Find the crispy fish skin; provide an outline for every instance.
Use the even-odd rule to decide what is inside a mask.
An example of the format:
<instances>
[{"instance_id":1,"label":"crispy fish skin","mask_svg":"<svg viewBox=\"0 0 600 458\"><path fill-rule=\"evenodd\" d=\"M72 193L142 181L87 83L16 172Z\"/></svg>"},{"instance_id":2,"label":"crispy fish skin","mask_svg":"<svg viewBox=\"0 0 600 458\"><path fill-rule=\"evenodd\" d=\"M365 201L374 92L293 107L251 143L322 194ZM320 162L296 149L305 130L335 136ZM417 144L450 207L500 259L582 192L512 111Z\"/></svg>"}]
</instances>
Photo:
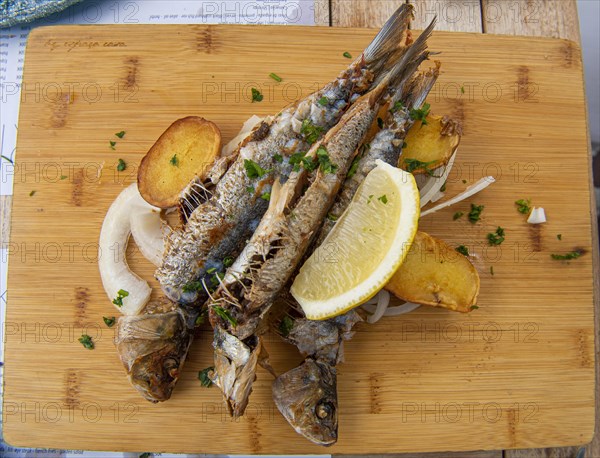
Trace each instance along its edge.
<instances>
[{"instance_id":1,"label":"crispy fish skin","mask_svg":"<svg viewBox=\"0 0 600 458\"><path fill-rule=\"evenodd\" d=\"M388 59L395 57L403 50L398 46L412 16L412 7L405 6L394 17L394 25L378 35L362 56L354 62L334 80L319 91L288 107L274 117L262 122L252 133L248 141L244 141L233 155L232 162L223 174L223 164L219 162L219 179L210 191L210 197L193 210L184 212L187 222L182 232L173 232L168 241L162 265L156 270L156 275L166 296L176 302L188 304L206 301L204 288L189 288L193 284L206 279L208 270L224 271L223 257L237 257L243 243L253 232L267 208L267 202L260 197L269 190L276 173L285 178L290 172L289 155L309 148L304 123L308 121L320 133L326 132L337 123L348 106L354 99L369 90L374 78L385 72ZM250 176L247 170L249 160L260 167L259 176ZM282 156L283 161L276 160L277 155Z\"/></svg>"},{"instance_id":2,"label":"crispy fish skin","mask_svg":"<svg viewBox=\"0 0 600 458\"><path fill-rule=\"evenodd\" d=\"M277 377L272 386L274 401L281 413L297 432L318 445L329 446L334 444L338 437L337 427L338 423L337 378L336 370L333 366L308 358L299 366Z\"/></svg>"}]
</instances>

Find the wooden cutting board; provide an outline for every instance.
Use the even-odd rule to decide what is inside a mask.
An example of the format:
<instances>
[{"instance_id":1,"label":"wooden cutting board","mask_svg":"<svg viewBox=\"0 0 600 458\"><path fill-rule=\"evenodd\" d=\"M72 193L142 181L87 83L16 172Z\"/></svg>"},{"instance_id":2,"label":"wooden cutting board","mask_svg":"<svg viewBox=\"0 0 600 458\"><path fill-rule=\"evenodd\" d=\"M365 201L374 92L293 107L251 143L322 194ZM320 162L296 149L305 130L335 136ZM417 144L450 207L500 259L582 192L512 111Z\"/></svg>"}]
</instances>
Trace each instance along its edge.
<instances>
[{"instance_id":1,"label":"wooden cutting board","mask_svg":"<svg viewBox=\"0 0 600 458\"><path fill-rule=\"evenodd\" d=\"M142 399L129 385L102 317L116 313L102 288L97 268L97 241L105 212L118 193L135 179L139 160L172 120L189 115L201 115L218 123L227 142L251 114L266 115L322 86L350 62L341 53L358 55L376 31L359 29L193 25L187 26L82 26L38 28L31 34L27 50L20 116L10 251L9 300L6 322L5 389L3 435L8 442L19 446L108 450L229 453L369 453L546 447L589 442L594 426L594 336L588 141L580 51L576 44L562 40L435 32L429 47L442 53L443 73L429 98L434 112L462 119L465 134L446 191L450 197L484 175L495 175L497 182L472 200L422 219L420 228L454 245L465 244L475 256L481 277L480 308L467 315L424 306L410 314L359 327L355 338L346 344L346 363L339 367L340 441L329 450L314 446L294 432L276 410L270 396L271 377L261 369L245 418L232 422L222 405L218 390L201 388L196 373L212 363L210 330L205 329L192 348L183 375L170 401L154 405ZM272 363L277 371L289 370L302 360L294 349L267 335ZM548 223L538 226L528 225L513 203L523 197L546 209ZM480 223L452 219L454 211L467 211L470 202L486 205ZM131 267L155 286L152 267L131 247ZM499 247L488 247L485 236L499 225L506 229L506 241ZM550 253L565 253L577 248L586 250L582 257L569 263L552 260ZM84 332L93 336L97 348L89 352L76 339ZM250 103L250 88L257 87L265 94L262 103ZM129 164L124 172L115 171L119 157ZM267 77L272 71L284 79L280 84ZM113 134L126 130L123 140Z\"/></svg>"}]
</instances>

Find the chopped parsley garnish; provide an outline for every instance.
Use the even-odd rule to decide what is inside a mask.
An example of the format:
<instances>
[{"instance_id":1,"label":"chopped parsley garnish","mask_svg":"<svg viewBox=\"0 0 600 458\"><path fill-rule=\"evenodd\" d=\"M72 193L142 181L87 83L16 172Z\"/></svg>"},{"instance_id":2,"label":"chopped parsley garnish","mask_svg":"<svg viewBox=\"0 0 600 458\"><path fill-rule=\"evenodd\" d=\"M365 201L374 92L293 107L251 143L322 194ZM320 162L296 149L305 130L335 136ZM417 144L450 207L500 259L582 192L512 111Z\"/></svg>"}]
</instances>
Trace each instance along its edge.
<instances>
[{"instance_id":1,"label":"chopped parsley garnish","mask_svg":"<svg viewBox=\"0 0 600 458\"><path fill-rule=\"evenodd\" d=\"M465 256L469 256L468 248L466 246L462 245L459 246L454 249L459 253Z\"/></svg>"},{"instance_id":2,"label":"chopped parsley garnish","mask_svg":"<svg viewBox=\"0 0 600 458\"><path fill-rule=\"evenodd\" d=\"M201 386L208 388L210 388L213 384L213 383L209 376L209 372L213 372L215 367L211 366L199 371L198 376L199 381L200 379Z\"/></svg>"},{"instance_id":3,"label":"chopped parsley garnish","mask_svg":"<svg viewBox=\"0 0 600 458\"><path fill-rule=\"evenodd\" d=\"M283 156L279 154L275 154L273 158L274 158L275 162L280 163L284 162L283 161Z\"/></svg>"},{"instance_id":4,"label":"chopped parsley garnish","mask_svg":"<svg viewBox=\"0 0 600 458\"><path fill-rule=\"evenodd\" d=\"M412 120L420 120L422 124L423 125L427 125L427 122L426 117L428 116L430 109L430 104L425 102L421 109L412 109L409 111L409 115Z\"/></svg>"},{"instance_id":5,"label":"chopped parsley garnish","mask_svg":"<svg viewBox=\"0 0 600 458\"><path fill-rule=\"evenodd\" d=\"M367 204L371 204L370 203L374 196L373 194L372 194L368 196Z\"/></svg>"},{"instance_id":6,"label":"chopped parsley garnish","mask_svg":"<svg viewBox=\"0 0 600 458\"><path fill-rule=\"evenodd\" d=\"M32 190L29 194L30 197L34 196L36 194L36 190Z\"/></svg>"},{"instance_id":7,"label":"chopped parsley garnish","mask_svg":"<svg viewBox=\"0 0 600 458\"><path fill-rule=\"evenodd\" d=\"M120 289L117 294L117 296L112 302L119 307L122 307L123 305L123 298L129 296L129 292L122 289Z\"/></svg>"},{"instance_id":8,"label":"chopped parsley garnish","mask_svg":"<svg viewBox=\"0 0 600 458\"><path fill-rule=\"evenodd\" d=\"M125 136L126 132L125 131L121 131L119 132L114 135L121 139Z\"/></svg>"},{"instance_id":9,"label":"chopped parsley garnish","mask_svg":"<svg viewBox=\"0 0 600 458\"><path fill-rule=\"evenodd\" d=\"M151 458L152 453L150 452L145 452L141 454L140 454L138 458Z\"/></svg>"},{"instance_id":10,"label":"chopped parsley garnish","mask_svg":"<svg viewBox=\"0 0 600 458\"><path fill-rule=\"evenodd\" d=\"M60 178L60 180L64 180L68 178L69 177L65 175L61 175Z\"/></svg>"},{"instance_id":11,"label":"chopped parsley garnish","mask_svg":"<svg viewBox=\"0 0 600 458\"><path fill-rule=\"evenodd\" d=\"M91 337L87 334L83 334L78 340L84 347L91 350L94 349L94 344Z\"/></svg>"},{"instance_id":12,"label":"chopped parsley garnish","mask_svg":"<svg viewBox=\"0 0 600 458\"><path fill-rule=\"evenodd\" d=\"M380 117L378 117L377 120L377 122L379 129L383 129L384 125L384 122L382 118Z\"/></svg>"},{"instance_id":13,"label":"chopped parsley garnish","mask_svg":"<svg viewBox=\"0 0 600 458\"><path fill-rule=\"evenodd\" d=\"M378 196L378 200L382 202L383 204L387 204L388 202L387 196L385 194L383 195L379 197Z\"/></svg>"},{"instance_id":14,"label":"chopped parsley garnish","mask_svg":"<svg viewBox=\"0 0 600 458\"><path fill-rule=\"evenodd\" d=\"M557 236L556 236L558 240L562 240L562 234L557 234Z\"/></svg>"},{"instance_id":15,"label":"chopped parsley garnish","mask_svg":"<svg viewBox=\"0 0 600 458\"><path fill-rule=\"evenodd\" d=\"M405 158L404 161L406 167L406 171L410 173L419 170L423 170L428 176L435 177L435 175L433 175L433 171L428 168L437 161L433 160L428 162L423 162L413 158Z\"/></svg>"},{"instance_id":16,"label":"chopped parsley garnish","mask_svg":"<svg viewBox=\"0 0 600 458\"><path fill-rule=\"evenodd\" d=\"M223 308L219 306L212 306L213 311L221 318L224 320L228 321L232 326L237 326L237 321Z\"/></svg>"},{"instance_id":17,"label":"chopped parsley garnish","mask_svg":"<svg viewBox=\"0 0 600 458\"><path fill-rule=\"evenodd\" d=\"M326 106L329 102L329 99L327 97L323 96L318 100L318 104L322 106Z\"/></svg>"},{"instance_id":18,"label":"chopped parsley garnish","mask_svg":"<svg viewBox=\"0 0 600 458\"><path fill-rule=\"evenodd\" d=\"M205 321L207 315L208 309L203 309L202 311L196 319L194 324L195 326L196 327L201 326Z\"/></svg>"},{"instance_id":19,"label":"chopped parsley garnish","mask_svg":"<svg viewBox=\"0 0 600 458\"><path fill-rule=\"evenodd\" d=\"M461 93L464 94L465 92L464 86L461 86Z\"/></svg>"},{"instance_id":20,"label":"chopped parsley garnish","mask_svg":"<svg viewBox=\"0 0 600 458\"><path fill-rule=\"evenodd\" d=\"M274 73L270 73L269 76L269 77L278 82L282 82L282 78L278 76L278 75Z\"/></svg>"},{"instance_id":21,"label":"chopped parsley garnish","mask_svg":"<svg viewBox=\"0 0 600 458\"><path fill-rule=\"evenodd\" d=\"M464 212L459 212L461 211L457 212L453 215L453 220L457 220L463 216L464 214Z\"/></svg>"},{"instance_id":22,"label":"chopped parsley garnish","mask_svg":"<svg viewBox=\"0 0 600 458\"><path fill-rule=\"evenodd\" d=\"M116 319L113 315L113 317L104 317L103 315L103 320L107 327L112 327L115 323Z\"/></svg>"},{"instance_id":23,"label":"chopped parsley garnish","mask_svg":"<svg viewBox=\"0 0 600 458\"><path fill-rule=\"evenodd\" d=\"M262 199L266 201L270 201L271 196L270 192L265 192L259 197Z\"/></svg>"},{"instance_id":24,"label":"chopped parsley garnish","mask_svg":"<svg viewBox=\"0 0 600 458\"><path fill-rule=\"evenodd\" d=\"M440 189L440 192L445 192L446 190L447 181L446 183L445 181Z\"/></svg>"},{"instance_id":25,"label":"chopped parsley garnish","mask_svg":"<svg viewBox=\"0 0 600 458\"><path fill-rule=\"evenodd\" d=\"M530 202L531 203L529 199L520 199L516 201L515 200L515 205L517 205L517 209L519 213L525 214L529 214L531 210L530 206Z\"/></svg>"},{"instance_id":26,"label":"chopped parsley garnish","mask_svg":"<svg viewBox=\"0 0 600 458\"><path fill-rule=\"evenodd\" d=\"M329 212L327 216L328 219L333 222L337 221L340 218L334 214L330 212Z\"/></svg>"},{"instance_id":27,"label":"chopped parsley garnish","mask_svg":"<svg viewBox=\"0 0 600 458\"><path fill-rule=\"evenodd\" d=\"M479 308L479 306L475 305L473 305L469 308L472 310L480 309Z\"/></svg>"},{"instance_id":28,"label":"chopped parsley garnish","mask_svg":"<svg viewBox=\"0 0 600 458\"><path fill-rule=\"evenodd\" d=\"M288 316L285 316L282 320L279 326L279 330L282 336L287 337L292 329L294 324L293 320Z\"/></svg>"},{"instance_id":29,"label":"chopped parsley garnish","mask_svg":"<svg viewBox=\"0 0 600 458\"><path fill-rule=\"evenodd\" d=\"M490 266L490 273L493 277L494 275L494 270L493 266Z\"/></svg>"},{"instance_id":30,"label":"chopped parsley garnish","mask_svg":"<svg viewBox=\"0 0 600 458\"><path fill-rule=\"evenodd\" d=\"M175 166L179 166L179 158L178 160L176 153L169 161L171 165Z\"/></svg>"},{"instance_id":31,"label":"chopped parsley garnish","mask_svg":"<svg viewBox=\"0 0 600 458\"><path fill-rule=\"evenodd\" d=\"M350 59L352 58L352 55L348 52L344 52L343 55L343 57Z\"/></svg>"},{"instance_id":32,"label":"chopped parsley garnish","mask_svg":"<svg viewBox=\"0 0 600 458\"><path fill-rule=\"evenodd\" d=\"M465 180L464 178L462 181L463 184L466 184L467 182L466 178Z\"/></svg>"},{"instance_id":33,"label":"chopped parsley garnish","mask_svg":"<svg viewBox=\"0 0 600 458\"><path fill-rule=\"evenodd\" d=\"M260 102L262 101L264 97L263 96L259 90L255 88L251 88L252 99L252 103L256 102Z\"/></svg>"},{"instance_id":34,"label":"chopped parsley garnish","mask_svg":"<svg viewBox=\"0 0 600 458\"><path fill-rule=\"evenodd\" d=\"M257 178L261 178L272 170L266 170L262 168L259 164L250 159L244 159L244 165L246 172L247 176L252 179Z\"/></svg>"},{"instance_id":35,"label":"chopped parsley garnish","mask_svg":"<svg viewBox=\"0 0 600 458\"><path fill-rule=\"evenodd\" d=\"M551 254L551 258L555 260L570 260L579 258L583 253L583 251L579 250L574 250L574 251L564 254Z\"/></svg>"},{"instance_id":36,"label":"chopped parsley garnish","mask_svg":"<svg viewBox=\"0 0 600 458\"><path fill-rule=\"evenodd\" d=\"M255 192L255 188L252 186L248 186L246 189L246 191L250 194L254 194Z\"/></svg>"},{"instance_id":37,"label":"chopped parsley garnish","mask_svg":"<svg viewBox=\"0 0 600 458\"><path fill-rule=\"evenodd\" d=\"M487 236L488 241L490 245L499 245L504 242L505 238L505 233L504 229L499 226L498 226L495 232L496 233L488 233Z\"/></svg>"},{"instance_id":38,"label":"chopped parsley garnish","mask_svg":"<svg viewBox=\"0 0 600 458\"><path fill-rule=\"evenodd\" d=\"M110 148L113 150L115 150L116 142L114 141L109 141Z\"/></svg>"},{"instance_id":39,"label":"chopped parsley garnish","mask_svg":"<svg viewBox=\"0 0 600 458\"><path fill-rule=\"evenodd\" d=\"M127 166L126 162L122 159L120 158L118 161L117 167L116 167L118 171L123 171L125 170Z\"/></svg>"},{"instance_id":40,"label":"chopped parsley garnish","mask_svg":"<svg viewBox=\"0 0 600 458\"><path fill-rule=\"evenodd\" d=\"M337 165L332 163L325 147L320 145L316 152L317 156L318 163L321 170L325 173L329 173L334 174L337 170Z\"/></svg>"},{"instance_id":41,"label":"chopped parsley garnish","mask_svg":"<svg viewBox=\"0 0 600 458\"><path fill-rule=\"evenodd\" d=\"M210 268L206 270L206 273L209 274L215 273L218 270L214 267L212 268Z\"/></svg>"},{"instance_id":42,"label":"chopped parsley garnish","mask_svg":"<svg viewBox=\"0 0 600 458\"><path fill-rule=\"evenodd\" d=\"M360 159L359 155L358 157L357 155L353 160L349 169L347 176L348 179L353 177L356 174L358 167Z\"/></svg>"},{"instance_id":43,"label":"chopped parsley garnish","mask_svg":"<svg viewBox=\"0 0 600 458\"><path fill-rule=\"evenodd\" d=\"M191 281L183 286L182 290L184 291L182 292L193 292L202 290L204 286L202 282L203 281Z\"/></svg>"},{"instance_id":44,"label":"chopped parsley garnish","mask_svg":"<svg viewBox=\"0 0 600 458\"><path fill-rule=\"evenodd\" d=\"M400 110L404 108L404 106L401 101L398 101L394 103L394 104L389 110L390 113L395 113ZM412 118L412 114L410 115L412 119L416 119L417 118ZM411 110L411 114L413 110Z\"/></svg>"},{"instance_id":45,"label":"chopped parsley garnish","mask_svg":"<svg viewBox=\"0 0 600 458\"><path fill-rule=\"evenodd\" d=\"M0 155L1 158L5 160L14 165L14 164L13 160L6 156L2 155Z\"/></svg>"},{"instance_id":46,"label":"chopped parsley garnish","mask_svg":"<svg viewBox=\"0 0 600 458\"><path fill-rule=\"evenodd\" d=\"M307 143L312 144L317 141L322 133L323 129L320 127L313 124L311 120L307 118L303 120L300 132L301 134L307 142Z\"/></svg>"},{"instance_id":47,"label":"chopped parsley garnish","mask_svg":"<svg viewBox=\"0 0 600 458\"><path fill-rule=\"evenodd\" d=\"M480 220L480 216L483 210L484 210L484 206L483 205L479 205L471 204L471 209L468 215L468 218L470 222L474 224L478 221Z\"/></svg>"},{"instance_id":48,"label":"chopped parsley garnish","mask_svg":"<svg viewBox=\"0 0 600 458\"><path fill-rule=\"evenodd\" d=\"M233 265L234 261L233 257L229 256L223 259L223 264L225 268L227 268Z\"/></svg>"}]
</instances>

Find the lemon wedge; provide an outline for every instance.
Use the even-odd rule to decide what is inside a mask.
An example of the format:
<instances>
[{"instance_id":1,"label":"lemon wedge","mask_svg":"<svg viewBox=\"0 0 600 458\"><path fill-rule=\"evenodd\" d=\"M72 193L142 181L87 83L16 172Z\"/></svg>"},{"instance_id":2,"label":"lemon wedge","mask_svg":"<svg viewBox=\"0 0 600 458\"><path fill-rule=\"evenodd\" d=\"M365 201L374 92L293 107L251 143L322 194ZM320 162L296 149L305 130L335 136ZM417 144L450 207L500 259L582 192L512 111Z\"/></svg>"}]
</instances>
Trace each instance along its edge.
<instances>
[{"instance_id":1,"label":"lemon wedge","mask_svg":"<svg viewBox=\"0 0 600 458\"><path fill-rule=\"evenodd\" d=\"M342 314L373 297L389 280L406 257L416 233L420 212L418 189L412 174L378 160L377 165L365 178L347 209L323 242L302 266L291 287L291 293L301 306L308 319L321 320Z\"/></svg>"}]
</instances>

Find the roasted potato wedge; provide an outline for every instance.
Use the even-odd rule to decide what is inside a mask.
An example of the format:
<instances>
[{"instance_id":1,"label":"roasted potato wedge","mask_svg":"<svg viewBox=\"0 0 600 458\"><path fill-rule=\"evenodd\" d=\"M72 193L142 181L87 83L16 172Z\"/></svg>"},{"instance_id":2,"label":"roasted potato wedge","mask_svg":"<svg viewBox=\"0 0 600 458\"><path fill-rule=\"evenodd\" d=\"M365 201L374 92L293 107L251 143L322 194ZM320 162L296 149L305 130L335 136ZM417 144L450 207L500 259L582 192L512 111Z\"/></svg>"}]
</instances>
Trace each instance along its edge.
<instances>
[{"instance_id":1,"label":"roasted potato wedge","mask_svg":"<svg viewBox=\"0 0 600 458\"><path fill-rule=\"evenodd\" d=\"M479 275L469 259L458 253L454 249L444 242L434 238L423 232L417 232L408 254L404 261L385 288L400 299L410 302L441 307L460 312L470 312L476 303L480 285Z\"/></svg>"},{"instance_id":2,"label":"roasted potato wedge","mask_svg":"<svg viewBox=\"0 0 600 458\"><path fill-rule=\"evenodd\" d=\"M152 205L162 208L170 208L178 204L180 194L188 184L197 176L204 178L210 166L219 154L221 147L221 133L215 124L200 117L190 116L176 121L162 134L141 161L138 173L138 188L143 198Z\"/></svg>"},{"instance_id":3,"label":"roasted potato wedge","mask_svg":"<svg viewBox=\"0 0 600 458\"><path fill-rule=\"evenodd\" d=\"M462 134L460 124L447 117L428 115L426 119L426 124L416 121L405 137L405 142L399 162L399 167L416 175L428 173L446 164L457 149Z\"/></svg>"}]
</instances>

